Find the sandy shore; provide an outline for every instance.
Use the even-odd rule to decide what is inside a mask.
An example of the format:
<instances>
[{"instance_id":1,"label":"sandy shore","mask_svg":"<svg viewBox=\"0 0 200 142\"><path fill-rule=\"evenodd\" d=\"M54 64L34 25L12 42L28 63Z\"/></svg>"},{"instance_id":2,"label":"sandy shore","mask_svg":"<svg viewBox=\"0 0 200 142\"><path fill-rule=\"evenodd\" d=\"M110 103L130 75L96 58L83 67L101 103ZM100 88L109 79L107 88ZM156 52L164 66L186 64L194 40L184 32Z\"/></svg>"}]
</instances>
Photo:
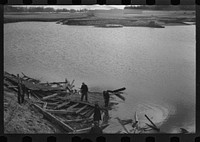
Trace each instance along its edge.
<instances>
[{"instance_id":1,"label":"sandy shore","mask_svg":"<svg viewBox=\"0 0 200 142\"><path fill-rule=\"evenodd\" d=\"M51 123L45 119L43 119L43 115L42 115L33 108L27 101L28 100L25 96L25 100L24 104L19 105L17 102L17 94L11 91L4 89L4 133L27 133L25 134L33 133L31 134L40 133L60 133L61 131L55 126Z\"/></svg>"}]
</instances>

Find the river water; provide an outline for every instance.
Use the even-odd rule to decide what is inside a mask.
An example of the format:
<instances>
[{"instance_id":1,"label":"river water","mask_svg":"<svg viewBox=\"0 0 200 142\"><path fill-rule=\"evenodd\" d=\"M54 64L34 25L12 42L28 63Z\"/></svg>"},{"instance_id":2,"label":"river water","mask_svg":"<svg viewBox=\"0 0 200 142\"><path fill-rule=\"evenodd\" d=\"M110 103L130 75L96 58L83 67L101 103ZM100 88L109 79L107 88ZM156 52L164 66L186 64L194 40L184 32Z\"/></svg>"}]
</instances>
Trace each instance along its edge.
<instances>
[{"instance_id":1,"label":"river water","mask_svg":"<svg viewBox=\"0 0 200 142\"><path fill-rule=\"evenodd\" d=\"M115 109L110 112L111 119L110 126L105 129L105 132L114 133L121 129L121 127L115 118L116 117L123 119L133 118L136 111L141 122L148 122L144 116L145 113L150 117L152 121L158 125L163 132L174 133L179 132L179 128L184 128L191 132L195 132L195 57L196 53L195 44L195 25L185 26L167 26L163 29L140 27L106 28L100 28L88 26L75 26L59 25L54 22L20 22L14 23L4 24L4 70L14 74L23 72L29 76L45 81L62 81L66 78L72 81L74 78L77 89L83 81L88 85L90 91L101 91L105 89L114 89L126 87L125 95L126 101L115 98L118 103Z\"/></svg>"}]
</instances>

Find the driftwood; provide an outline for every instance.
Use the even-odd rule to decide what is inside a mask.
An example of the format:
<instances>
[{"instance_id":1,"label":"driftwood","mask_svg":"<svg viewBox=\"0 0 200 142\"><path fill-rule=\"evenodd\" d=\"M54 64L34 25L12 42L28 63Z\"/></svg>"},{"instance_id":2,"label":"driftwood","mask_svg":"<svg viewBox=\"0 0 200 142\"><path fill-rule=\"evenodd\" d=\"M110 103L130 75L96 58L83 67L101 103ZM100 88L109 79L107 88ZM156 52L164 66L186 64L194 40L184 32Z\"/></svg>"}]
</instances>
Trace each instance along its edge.
<instances>
[{"instance_id":1,"label":"driftwood","mask_svg":"<svg viewBox=\"0 0 200 142\"><path fill-rule=\"evenodd\" d=\"M68 132L74 132L74 129L68 125L61 121L50 113L47 112L37 105L35 104L32 105L37 109L48 119L52 120L54 123L55 124L60 126L65 130Z\"/></svg>"}]
</instances>

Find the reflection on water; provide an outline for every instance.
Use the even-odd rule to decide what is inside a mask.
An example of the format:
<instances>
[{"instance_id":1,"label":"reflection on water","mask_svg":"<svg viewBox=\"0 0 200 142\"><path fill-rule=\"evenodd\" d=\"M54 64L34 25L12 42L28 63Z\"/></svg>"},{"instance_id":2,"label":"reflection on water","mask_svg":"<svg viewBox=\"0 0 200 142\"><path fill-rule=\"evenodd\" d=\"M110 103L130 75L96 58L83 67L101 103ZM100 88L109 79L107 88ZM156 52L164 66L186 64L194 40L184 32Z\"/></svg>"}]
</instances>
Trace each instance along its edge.
<instances>
[{"instance_id":1,"label":"reflection on water","mask_svg":"<svg viewBox=\"0 0 200 142\"><path fill-rule=\"evenodd\" d=\"M123 87L127 88L125 97L127 101L123 102L116 97L116 101L120 102L116 110L110 112L111 117L110 126L105 129L106 132L115 132L122 129L114 117L119 117L123 119L133 118L135 110L137 111L140 121L146 121L143 114L148 114L157 125L165 132L176 132L175 129L183 127L193 132L195 131L195 37L195 26L169 26L163 29L157 29L140 27L108 28L98 28L87 26L74 26L58 25L53 22L23 22L19 23L4 24L4 67L6 71L16 74L22 72L32 77L45 81L62 81L66 78L70 80L75 79L75 86L79 87L82 81L88 84L90 90L101 91L107 89L115 89Z\"/></svg>"}]
</instances>

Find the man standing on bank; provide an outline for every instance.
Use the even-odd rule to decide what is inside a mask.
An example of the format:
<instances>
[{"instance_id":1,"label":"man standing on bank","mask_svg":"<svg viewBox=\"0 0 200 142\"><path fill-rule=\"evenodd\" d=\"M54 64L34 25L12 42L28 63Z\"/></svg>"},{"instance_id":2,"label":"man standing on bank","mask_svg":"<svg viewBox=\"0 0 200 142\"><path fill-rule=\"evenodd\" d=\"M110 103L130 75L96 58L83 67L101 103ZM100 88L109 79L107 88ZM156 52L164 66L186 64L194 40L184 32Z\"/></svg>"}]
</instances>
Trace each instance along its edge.
<instances>
[{"instance_id":1,"label":"man standing on bank","mask_svg":"<svg viewBox=\"0 0 200 142\"><path fill-rule=\"evenodd\" d=\"M18 73L17 75L18 83L17 85L18 93L17 92L18 96L17 99L18 97L18 103L21 104L21 98L22 90L20 78Z\"/></svg>"},{"instance_id":2,"label":"man standing on bank","mask_svg":"<svg viewBox=\"0 0 200 142\"><path fill-rule=\"evenodd\" d=\"M24 102L24 93L22 81L20 77L19 78L19 74L17 74L18 84L18 103L20 104Z\"/></svg>"},{"instance_id":3,"label":"man standing on bank","mask_svg":"<svg viewBox=\"0 0 200 142\"><path fill-rule=\"evenodd\" d=\"M105 107L108 107L110 98L110 95L108 89L107 91L103 91L103 95L105 104Z\"/></svg>"},{"instance_id":4,"label":"man standing on bank","mask_svg":"<svg viewBox=\"0 0 200 142\"><path fill-rule=\"evenodd\" d=\"M99 122L101 119L101 113L100 108L97 102L95 105L94 111L93 120L93 121L98 123L99 126Z\"/></svg>"},{"instance_id":5,"label":"man standing on bank","mask_svg":"<svg viewBox=\"0 0 200 142\"><path fill-rule=\"evenodd\" d=\"M88 95L87 97L88 89L87 85L83 82L81 88L81 101L83 101L83 97L85 96L85 100L88 101L87 99Z\"/></svg>"}]
</instances>

